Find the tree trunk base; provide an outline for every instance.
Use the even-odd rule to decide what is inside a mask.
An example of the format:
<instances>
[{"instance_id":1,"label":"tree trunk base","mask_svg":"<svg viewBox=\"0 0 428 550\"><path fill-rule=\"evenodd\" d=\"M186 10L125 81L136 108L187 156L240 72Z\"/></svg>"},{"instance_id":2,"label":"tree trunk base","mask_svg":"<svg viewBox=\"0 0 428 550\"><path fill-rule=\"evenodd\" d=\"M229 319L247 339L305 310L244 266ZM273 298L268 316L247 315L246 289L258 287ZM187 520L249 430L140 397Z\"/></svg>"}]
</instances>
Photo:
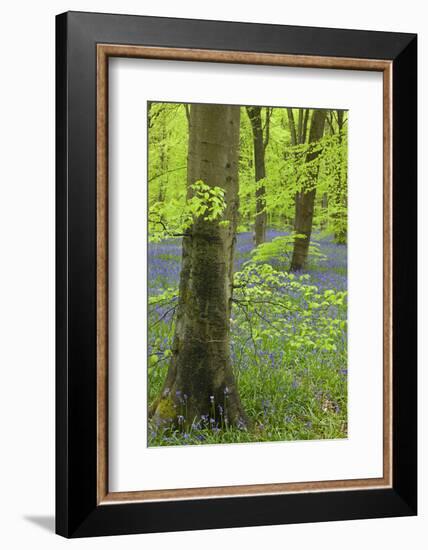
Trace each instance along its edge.
<instances>
[{"instance_id":1,"label":"tree trunk base","mask_svg":"<svg viewBox=\"0 0 428 550\"><path fill-rule=\"evenodd\" d=\"M149 419L158 427L170 428L182 431L188 431L192 429L203 429L220 430L234 427L246 430L249 426L248 420L243 410L236 388L225 386L213 395L190 396L181 390L174 384L171 388L165 388L162 394L152 405L149 410Z\"/></svg>"}]
</instances>

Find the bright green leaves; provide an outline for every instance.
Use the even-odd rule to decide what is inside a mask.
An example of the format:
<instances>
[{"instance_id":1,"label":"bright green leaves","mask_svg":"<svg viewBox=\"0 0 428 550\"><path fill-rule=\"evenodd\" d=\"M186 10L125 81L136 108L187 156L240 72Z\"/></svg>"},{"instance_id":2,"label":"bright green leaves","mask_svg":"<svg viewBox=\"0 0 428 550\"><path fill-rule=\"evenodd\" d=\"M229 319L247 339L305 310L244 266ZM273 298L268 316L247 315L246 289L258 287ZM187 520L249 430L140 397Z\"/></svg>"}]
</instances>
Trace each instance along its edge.
<instances>
[{"instance_id":1,"label":"bright green leaves","mask_svg":"<svg viewBox=\"0 0 428 550\"><path fill-rule=\"evenodd\" d=\"M234 283L234 299L236 319L241 329L246 326L255 347L263 345L270 339L279 336L284 336L284 350L302 348L315 351L335 351L338 332L346 330L347 307L346 302L347 293L331 290L320 292L317 286L311 285L309 275L298 276L274 269L271 265L248 262L242 271L235 274Z\"/></svg>"},{"instance_id":2,"label":"bright green leaves","mask_svg":"<svg viewBox=\"0 0 428 550\"><path fill-rule=\"evenodd\" d=\"M337 243L346 244L347 224L347 180L348 134L346 114L339 128L337 111L329 111L324 137L318 143L292 145L290 130L286 109L274 108L270 115L270 138L265 154L265 164L267 177L255 182L253 140L250 120L246 114L241 115L239 173L239 227L241 231L252 230L256 213L256 190L261 186L265 188L264 201L269 227L281 228L293 226L296 193L310 190L316 185L317 190L314 212L314 228L319 228L326 234L333 234ZM152 211L150 226L156 225L152 240L158 241L184 231L182 217L186 216L187 179L186 175L188 134L187 105L152 102L149 107L148 117L149 127L149 204ZM300 109L293 109L297 129ZM308 163L308 157L313 152L316 158ZM221 217L216 206L212 214ZM160 220L166 225L163 229Z\"/></svg>"},{"instance_id":3,"label":"bright green leaves","mask_svg":"<svg viewBox=\"0 0 428 550\"><path fill-rule=\"evenodd\" d=\"M195 218L201 217L206 221L213 221L221 217L226 207L223 188L216 186L211 187L203 182L202 180L199 180L190 186L193 192L193 196L187 200L187 207L192 223Z\"/></svg>"},{"instance_id":4,"label":"bright green leaves","mask_svg":"<svg viewBox=\"0 0 428 550\"><path fill-rule=\"evenodd\" d=\"M347 292L330 289L320 292L317 286L312 284L309 274L298 275L277 270L269 264L248 262L243 269L235 274L233 298L234 326L245 332L255 347L268 345L270 339L279 337L283 338L283 350L305 349L321 352L331 352L336 350L338 334L342 333L345 335L347 327ZM178 301L178 288L167 288L162 293L149 298L149 308L154 316L156 325L162 320L163 316L174 311Z\"/></svg>"},{"instance_id":5,"label":"bright green leaves","mask_svg":"<svg viewBox=\"0 0 428 550\"><path fill-rule=\"evenodd\" d=\"M317 188L320 191L319 196L325 199L320 201L324 204L315 213L314 223L328 227L330 233L334 233L336 242L340 244L346 244L347 228L347 196L348 190L347 179L347 168L348 148L347 131L345 127L339 134L337 128L334 133L326 138L324 148L321 168L318 178Z\"/></svg>"},{"instance_id":6,"label":"bright green leaves","mask_svg":"<svg viewBox=\"0 0 428 550\"><path fill-rule=\"evenodd\" d=\"M149 307L152 306L156 307L157 306L163 306L172 302L178 299L178 288L174 287L172 288L170 287L165 289L162 293L150 296L148 300Z\"/></svg>"},{"instance_id":7,"label":"bright green leaves","mask_svg":"<svg viewBox=\"0 0 428 550\"><path fill-rule=\"evenodd\" d=\"M218 186L211 187L202 181L199 180L190 186L190 192L185 200L173 199L167 202L156 202L149 207L149 238L151 242L159 242L164 239L172 237L181 237L186 235L196 219L200 218L208 222L218 220L222 227L228 227L228 220L220 220L226 208L226 203L224 195L224 189Z\"/></svg>"},{"instance_id":8,"label":"bright green leaves","mask_svg":"<svg viewBox=\"0 0 428 550\"><path fill-rule=\"evenodd\" d=\"M296 239L306 239L306 235L294 234L276 237L271 241L260 244L252 253L252 260L255 262L260 262L275 261L281 269L288 269L291 259L293 251L294 243ZM320 245L311 239L309 246L308 257L308 264L312 267L316 266L320 262L324 261L328 258L320 251Z\"/></svg>"}]
</instances>

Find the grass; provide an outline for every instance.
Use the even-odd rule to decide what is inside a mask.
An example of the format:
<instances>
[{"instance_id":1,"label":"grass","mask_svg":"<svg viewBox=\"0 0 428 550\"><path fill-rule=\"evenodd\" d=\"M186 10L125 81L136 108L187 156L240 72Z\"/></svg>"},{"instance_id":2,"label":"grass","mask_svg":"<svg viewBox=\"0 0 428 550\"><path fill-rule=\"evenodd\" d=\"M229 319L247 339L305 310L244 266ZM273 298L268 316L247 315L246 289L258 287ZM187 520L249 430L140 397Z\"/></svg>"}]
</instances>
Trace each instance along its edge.
<instances>
[{"instance_id":1,"label":"grass","mask_svg":"<svg viewBox=\"0 0 428 550\"><path fill-rule=\"evenodd\" d=\"M268 339L252 343L239 320L239 311L234 311L232 326L232 360L242 403L250 422L249 427L229 427L225 422L226 411L211 402L209 418L195 418L188 430L150 425L148 434L149 446L304 440L346 438L347 434L347 339L345 330L338 330L335 336L335 352L311 347L296 348L292 346L293 334L288 333L276 334ZM154 295L179 283L181 243L177 240L171 240L149 246L149 294ZM159 395L168 367L168 353L174 327L171 313L149 331L149 367L148 372L149 404ZM310 284L315 284L322 290L346 290L346 247L335 245L329 237L320 237L321 250L327 257L327 261L309 272L311 276ZM249 259L252 246L252 237L250 233L242 233L238 235L236 262L236 269L240 269L245 261ZM177 413L185 415L185 400L182 398L182 410ZM282 233L270 231L268 235L269 239Z\"/></svg>"}]
</instances>

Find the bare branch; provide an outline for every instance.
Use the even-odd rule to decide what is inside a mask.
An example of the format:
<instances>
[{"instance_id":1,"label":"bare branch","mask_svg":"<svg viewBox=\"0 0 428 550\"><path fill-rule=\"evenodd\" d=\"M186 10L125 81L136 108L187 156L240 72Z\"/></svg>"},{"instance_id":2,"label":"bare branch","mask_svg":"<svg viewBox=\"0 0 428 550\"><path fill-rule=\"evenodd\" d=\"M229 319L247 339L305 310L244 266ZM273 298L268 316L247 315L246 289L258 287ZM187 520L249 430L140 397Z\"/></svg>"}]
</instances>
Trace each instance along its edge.
<instances>
[{"instance_id":1,"label":"bare branch","mask_svg":"<svg viewBox=\"0 0 428 550\"><path fill-rule=\"evenodd\" d=\"M154 220L149 218L149 222L152 223L161 225L164 231L169 235L173 237L189 237L192 235L189 233L175 233L170 230L161 219L160 214L158 220Z\"/></svg>"},{"instance_id":2,"label":"bare branch","mask_svg":"<svg viewBox=\"0 0 428 550\"><path fill-rule=\"evenodd\" d=\"M165 319L168 314L172 311L175 313L176 307L177 309L178 304L175 305L167 310L166 312L153 323L150 326L150 328L152 328L158 324L164 319Z\"/></svg>"},{"instance_id":3,"label":"bare branch","mask_svg":"<svg viewBox=\"0 0 428 550\"><path fill-rule=\"evenodd\" d=\"M186 168L186 166L183 166L169 170L166 171L160 174L155 175L148 179L148 183L149 183L154 180L164 176L170 173L181 170Z\"/></svg>"}]
</instances>

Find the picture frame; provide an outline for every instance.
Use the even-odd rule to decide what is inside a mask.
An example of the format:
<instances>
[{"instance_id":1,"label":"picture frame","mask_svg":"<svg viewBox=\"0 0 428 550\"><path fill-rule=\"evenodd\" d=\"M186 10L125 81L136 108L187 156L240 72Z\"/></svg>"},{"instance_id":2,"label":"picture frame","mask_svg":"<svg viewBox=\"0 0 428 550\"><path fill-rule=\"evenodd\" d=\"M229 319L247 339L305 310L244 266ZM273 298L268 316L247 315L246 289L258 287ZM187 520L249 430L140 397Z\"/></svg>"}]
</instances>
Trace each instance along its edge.
<instances>
[{"instance_id":1,"label":"picture frame","mask_svg":"<svg viewBox=\"0 0 428 550\"><path fill-rule=\"evenodd\" d=\"M74 12L67 12L56 17L56 404L56 533L66 537L78 537L342 520L416 515L417 509L416 260L417 36L413 34L318 28ZM179 61L372 71L383 73L383 476L379 478L263 485L229 486L120 493L108 492L108 236L108 60L113 57L147 58Z\"/></svg>"}]
</instances>

